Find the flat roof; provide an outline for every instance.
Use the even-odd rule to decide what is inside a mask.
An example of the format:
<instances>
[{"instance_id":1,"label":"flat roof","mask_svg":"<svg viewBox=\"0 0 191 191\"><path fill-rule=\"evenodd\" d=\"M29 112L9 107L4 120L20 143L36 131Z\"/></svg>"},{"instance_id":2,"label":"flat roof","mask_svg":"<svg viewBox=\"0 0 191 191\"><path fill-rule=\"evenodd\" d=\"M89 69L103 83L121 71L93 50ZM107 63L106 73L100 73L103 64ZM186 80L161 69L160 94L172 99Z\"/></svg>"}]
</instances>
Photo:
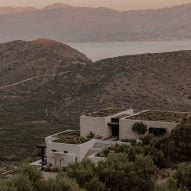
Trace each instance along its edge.
<instances>
[{"instance_id":1,"label":"flat roof","mask_svg":"<svg viewBox=\"0 0 191 191\"><path fill-rule=\"evenodd\" d=\"M117 108L106 108L106 109L98 111L91 113L90 113L86 116L99 117L105 117L113 115L121 112L125 111L125 109Z\"/></svg>"},{"instance_id":2,"label":"flat roof","mask_svg":"<svg viewBox=\"0 0 191 191\"><path fill-rule=\"evenodd\" d=\"M89 139L84 138L80 136L80 132L78 131L68 131L64 132L63 132L59 134L58 134L54 137L58 138L52 142L60 143L73 144L81 144L86 142L90 140Z\"/></svg>"},{"instance_id":3,"label":"flat roof","mask_svg":"<svg viewBox=\"0 0 191 191\"><path fill-rule=\"evenodd\" d=\"M191 112L183 112L167 111L156 111L152 110L150 111L144 111L134 115L126 118L127 119L138 120L153 121L157 121L174 122L179 122L184 118L190 116L191 116Z\"/></svg>"}]
</instances>

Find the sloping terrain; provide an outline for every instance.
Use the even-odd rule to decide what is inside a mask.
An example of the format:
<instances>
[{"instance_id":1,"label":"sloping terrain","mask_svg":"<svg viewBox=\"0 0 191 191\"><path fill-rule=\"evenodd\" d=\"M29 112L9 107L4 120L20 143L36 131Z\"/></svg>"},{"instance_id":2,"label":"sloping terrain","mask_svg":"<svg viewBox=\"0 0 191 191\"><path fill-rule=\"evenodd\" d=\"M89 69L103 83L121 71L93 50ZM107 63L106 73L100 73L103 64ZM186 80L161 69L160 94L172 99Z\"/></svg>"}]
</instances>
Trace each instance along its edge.
<instances>
[{"instance_id":1,"label":"sloping terrain","mask_svg":"<svg viewBox=\"0 0 191 191\"><path fill-rule=\"evenodd\" d=\"M23 159L23 156L26 156L27 150L29 155L34 151L35 146L39 141L43 141L45 135L56 132L65 127L57 121L54 117L49 115L49 110L55 108L63 98L49 95L53 93L50 89L42 90L48 83L58 86L53 89L63 92L71 87L64 87L65 83L59 90L59 84L55 83L57 78L67 75L80 66L91 62L85 55L65 45L58 42L46 39L39 39L39 40L28 42L20 41L16 41L0 44L0 138L0 151L1 149L0 161L13 161L18 159ZM42 91L46 92L42 96L37 94L37 93Z\"/></svg>"},{"instance_id":2,"label":"sloping terrain","mask_svg":"<svg viewBox=\"0 0 191 191\"><path fill-rule=\"evenodd\" d=\"M41 81L45 82L47 78L60 74L66 71L66 66L73 64L82 64L86 63L90 61L86 56L82 54L68 46L58 42L52 40L44 39L40 39L33 41L28 42L22 41L12 41L14 42L0 44L0 82L1 86L5 86L12 83L21 81L33 77L41 77Z\"/></svg>"},{"instance_id":3,"label":"sloping terrain","mask_svg":"<svg viewBox=\"0 0 191 191\"><path fill-rule=\"evenodd\" d=\"M106 8L96 8L74 7L64 4L55 4L42 9L30 10L25 9L21 10L17 9L18 13L12 14L13 13L1 15L0 20L0 27L1 31L0 36L0 41L7 41L19 39L29 40L44 37L66 42L99 42L141 40L158 40L187 39L191 39L191 3L180 6L176 6L174 7L155 10L125 11L122 12L113 10ZM4 11L6 14L6 10L0 8L0 13Z\"/></svg>"},{"instance_id":4,"label":"sloping terrain","mask_svg":"<svg viewBox=\"0 0 191 191\"><path fill-rule=\"evenodd\" d=\"M108 107L130 108L141 109L157 109L187 111L191 111L191 101L190 97L191 87L191 51L184 51L168 53L126 56L101 60L94 63L82 54L67 46L57 42L44 39L30 42L19 41L2 44L0 46L0 132L1 161L11 161L21 159L20 157L32 153L36 144L43 141L44 136L59 131L70 128L75 129L79 129L79 116L84 113Z\"/></svg>"}]
</instances>

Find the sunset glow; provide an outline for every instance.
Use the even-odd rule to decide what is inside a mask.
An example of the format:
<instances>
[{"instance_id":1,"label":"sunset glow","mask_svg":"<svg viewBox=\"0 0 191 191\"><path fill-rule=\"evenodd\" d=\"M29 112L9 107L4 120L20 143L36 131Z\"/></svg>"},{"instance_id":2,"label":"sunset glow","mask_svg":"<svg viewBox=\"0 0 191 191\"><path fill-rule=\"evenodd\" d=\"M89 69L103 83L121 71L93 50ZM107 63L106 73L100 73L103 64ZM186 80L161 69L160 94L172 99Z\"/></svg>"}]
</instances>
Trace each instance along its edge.
<instances>
[{"instance_id":1,"label":"sunset glow","mask_svg":"<svg viewBox=\"0 0 191 191\"><path fill-rule=\"evenodd\" d=\"M191 0L142 0L94 0L1 0L0 2L0 6L2 7L6 6L17 7L23 7L30 6L35 7L42 8L48 5L59 2L62 3L66 3L75 6L95 7L100 7L100 6L104 7L108 7L113 9L122 10L141 9L154 8L158 8L170 6L178 5L191 2Z\"/></svg>"}]
</instances>

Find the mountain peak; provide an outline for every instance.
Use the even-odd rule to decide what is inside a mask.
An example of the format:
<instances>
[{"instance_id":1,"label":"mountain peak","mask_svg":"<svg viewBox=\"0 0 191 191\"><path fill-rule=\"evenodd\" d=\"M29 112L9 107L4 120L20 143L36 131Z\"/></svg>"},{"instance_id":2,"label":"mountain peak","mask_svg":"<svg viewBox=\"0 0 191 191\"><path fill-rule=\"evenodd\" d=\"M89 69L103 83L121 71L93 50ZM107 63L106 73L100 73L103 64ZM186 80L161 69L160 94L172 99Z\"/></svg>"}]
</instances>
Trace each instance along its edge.
<instances>
[{"instance_id":1,"label":"mountain peak","mask_svg":"<svg viewBox=\"0 0 191 191\"><path fill-rule=\"evenodd\" d=\"M63 3L55 3L51 5L45 7L44 9L53 9L66 8L70 8L73 6Z\"/></svg>"},{"instance_id":2,"label":"mountain peak","mask_svg":"<svg viewBox=\"0 0 191 191\"><path fill-rule=\"evenodd\" d=\"M40 38L42 39L39 39L31 41L30 42L34 44L46 46L49 45L47 46L51 45L54 45L63 44L59 42L54 40L44 38Z\"/></svg>"}]
</instances>

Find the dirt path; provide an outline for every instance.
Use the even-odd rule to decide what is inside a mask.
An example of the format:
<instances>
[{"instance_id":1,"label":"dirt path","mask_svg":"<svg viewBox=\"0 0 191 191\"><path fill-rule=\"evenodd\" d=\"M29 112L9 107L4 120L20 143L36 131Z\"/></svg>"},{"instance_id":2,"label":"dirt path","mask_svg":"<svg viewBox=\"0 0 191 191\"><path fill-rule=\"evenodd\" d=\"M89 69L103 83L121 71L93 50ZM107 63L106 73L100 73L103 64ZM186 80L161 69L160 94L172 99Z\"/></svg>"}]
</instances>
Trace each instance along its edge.
<instances>
[{"instance_id":1,"label":"dirt path","mask_svg":"<svg viewBox=\"0 0 191 191\"><path fill-rule=\"evenodd\" d=\"M60 73L56 75L52 75L38 76L29 78L15 83L3 86L0 87L0 91L2 89L4 89L17 86L23 84L23 83L31 81L37 79L45 77L52 77L61 76L68 73L71 73L73 71L65 71L67 72Z\"/></svg>"}]
</instances>

